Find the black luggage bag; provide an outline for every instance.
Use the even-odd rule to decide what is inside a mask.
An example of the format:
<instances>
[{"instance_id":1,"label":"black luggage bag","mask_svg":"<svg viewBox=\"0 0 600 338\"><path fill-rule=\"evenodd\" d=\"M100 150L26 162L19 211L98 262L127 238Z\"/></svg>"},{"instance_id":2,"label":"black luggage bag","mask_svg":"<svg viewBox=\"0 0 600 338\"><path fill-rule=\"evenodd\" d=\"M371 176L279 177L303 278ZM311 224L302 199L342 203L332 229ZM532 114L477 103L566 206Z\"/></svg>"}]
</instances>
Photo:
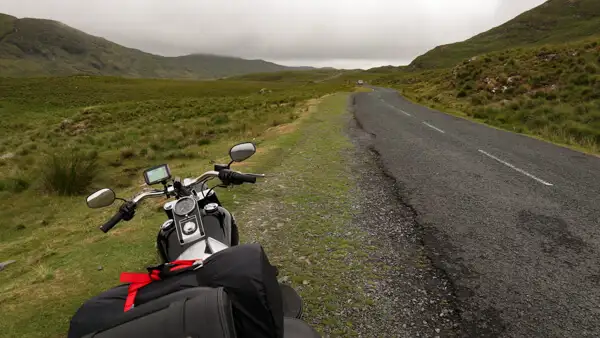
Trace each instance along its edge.
<instances>
[{"instance_id":1,"label":"black luggage bag","mask_svg":"<svg viewBox=\"0 0 600 338\"><path fill-rule=\"evenodd\" d=\"M85 338L119 338L142 337L146 338L187 337L236 338L235 328L233 320L232 307L229 297L223 288L202 288L198 287L181 291L165 296L121 314L113 323L93 333L86 335Z\"/></svg>"},{"instance_id":2,"label":"black luggage bag","mask_svg":"<svg viewBox=\"0 0 600 338\"><path fill-rule=\"evenodd\" d=\"M167 295L175 294L180 291L198 287L223 288L231 302L235 328L239 338L283 338L283 308L281 291L277 282L276 269L270 264L262 247L257 244L247 244L226 249L213 255L203 262L203 266L193 271L184 271L174 276L151 283L139 289L135 297L135 307L125 313L126 315L144 305ZM77 338L100 329L122 319L125 301L128 293L128 285L121 285L87 301L77 312L72 319L68 338Z\"/></svg>"}]
</instances>

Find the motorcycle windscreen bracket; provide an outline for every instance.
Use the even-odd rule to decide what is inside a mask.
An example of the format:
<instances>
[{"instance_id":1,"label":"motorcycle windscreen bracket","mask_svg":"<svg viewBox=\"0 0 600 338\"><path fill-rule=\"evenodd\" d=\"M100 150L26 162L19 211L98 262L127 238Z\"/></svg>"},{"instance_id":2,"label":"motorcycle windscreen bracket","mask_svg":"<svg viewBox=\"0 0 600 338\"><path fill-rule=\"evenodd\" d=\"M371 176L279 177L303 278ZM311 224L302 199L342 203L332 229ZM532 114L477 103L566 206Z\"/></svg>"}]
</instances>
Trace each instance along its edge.
<instances>
[{"instance_id":1,"label":"motorcycle windscreen bracket","mask_svg":"<svg viewBox=\"0 0 600 338\"><path fill-rule=\"evenodd\" d=\"M152 185L165 182L171 179L171 172L167 164L163 164L148 169L144 171L144 178L147 185Z\"/></svg>"}]
</instances>

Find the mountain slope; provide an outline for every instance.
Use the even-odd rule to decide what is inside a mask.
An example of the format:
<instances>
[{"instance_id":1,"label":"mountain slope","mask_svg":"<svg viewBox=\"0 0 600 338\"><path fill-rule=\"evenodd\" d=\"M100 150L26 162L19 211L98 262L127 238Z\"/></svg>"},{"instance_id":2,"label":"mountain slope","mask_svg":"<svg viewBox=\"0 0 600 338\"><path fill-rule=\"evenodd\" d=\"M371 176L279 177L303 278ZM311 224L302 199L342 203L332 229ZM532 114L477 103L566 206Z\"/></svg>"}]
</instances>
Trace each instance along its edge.
<instances>
[{"instance_id":1,"label":"mountain slope","mask_svg":"<svg viewBox=\"0 0 600 338\"><path fill-rule=\"evenodd\" d=\"M196 79L225 77L258 72L270 72L295 69L260 60L247 60L239 58L197 54L178 57L162 57L119 45L102 38L90 35L56 21L37 19L20 19L0 13L0 76L9 77L42 76L53 76L82 74L120 76L140 78L185 78Z\"/></svg>"},{"instance_id":2,"label":"mountain slope","mask_svg":"<svg viewBox=\"0 0 600 338\"><path fill-rule=\"evenodd\" d=\"M462 42L440 46L415 59L410 66L419 69L451 67L464 59L489 52L519 47L553 43L561 43L586 38L600 33L600 0L550 0L545 3L516 17L502 25Z\"/></svg>"}]
</instances>

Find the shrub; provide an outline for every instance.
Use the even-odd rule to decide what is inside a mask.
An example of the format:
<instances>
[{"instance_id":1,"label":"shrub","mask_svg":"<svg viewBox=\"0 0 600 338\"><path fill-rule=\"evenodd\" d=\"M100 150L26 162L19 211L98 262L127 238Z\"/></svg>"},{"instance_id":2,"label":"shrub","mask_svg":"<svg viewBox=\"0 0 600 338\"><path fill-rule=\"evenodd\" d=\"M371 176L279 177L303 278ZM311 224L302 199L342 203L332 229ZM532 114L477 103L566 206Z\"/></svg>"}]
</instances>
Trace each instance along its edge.
<instances>
[{"instance_id":1,"label":"shrub","mask_svg":"<svg viewBox=\"0 0 600 338\"><path fill-rule=\"evenodd\" d=\"M217 125L222 124L228 123L229 122L229 118L228 115L224 114L217 114L219 115L215 115L212 119L212 122Z\"/></svg>"},{"instance_id":2,"label":"shrub","mask_svg":"<svg viewBox=\"0 0 600 338\"><path fill-rule=\"evenodd\" d=\"M98 174L97 157L92 157L87 154L66 151L61 153L56 153L48 155L45 160L42 167L41 174L42 186L47 192L62 195L77 195L85 193L91 185Z\"/></svg>"},{"instance_id":3,"label":"shrub","mask_svg":"<svg viewBox=\"0 0 600 338\"><path fill-rule=\"evenodd\" d=\"M520 105L519 102L511 102L508 106L510 110L516 111L520 109Z\"/></svg>"},{"instance_id":4,"label":"shrub","mask_svg":"<svg viewBox=\"0 0 600 338\"><path fill-rule=\"evenodd\" d=\"M587 113L587 107L585 105L581 104L575 107L575 112L579 114L582 114Z\"/></svg>"},{"instance_id":5,"label":"shrub","mask_svg":"<svg viewBox=\"0 0 600 338\"><path fill-rule=\"evenodd\" d=\"M121 150L120 155L121 159L130 159L136 156L134 149L130 147L128 147Z\"/></svg>"},{"instance_id":6,"label":"shrub","mask_svg":"<svg viewBox=\"0 0 600 338\"><path fill-rule=\"evenodd\" d=\"M150 150L151 149L155 151L159 151L164 149L162 143L153 141L149 143Z\"/></svg>"},{"instance_id":7,"label":"shrub","mask_svg":"<svg viewBox=\"0 0 600 338\"><path fill-rule=\"evenodd\" d=\"M472 116L475 118L480 119L484 119L488 117L488 115L484 112L477 110L478 111L474 111Z\"/></svg>"},{"instance_id":8,"label":"shrub","mask_svg":"<svg viewBox=\"0 0 600 338\"><path fill-rule=\"evenodd\" d=\"M587 64L584 69L585 71L586 72L590 74L595 74L597 70L597 69L594 65L590 64Z\"/></svg>"},{"instance_id":9,"label":"shrub","mask_svg":"<svg viewBox=\"0 0 600 338\"><path fill-rule=\"evenodd\" d=\"M30 150L29 149L24 147L25 148L22 148L17 151L17 155L24 156L28 155L30 152Z\"/></svg>"},{"instance_id":10,"label":"shrub","mask_svg":"<svg viewBox=\"0 0 600 338\"><path fill-rule=\"evenodd\" d=\"M539 116L535 116L527 121L526 125L532 129L540 129L549 124L547 117L542 115L537 115Z\"/></svg>"},{"instance_id":11,"label":"shrub","mask_svg":"<svg viewBox=\"0 0 600 338\"><path fill-rule=\"evenodd\" d=\"M587 85L590 83L590 79L588 75L589 74L582 73L581 74L573 76L572 81L575 85Z\"/></svg>"},{"instance_id":12,"label":"shrub","mask_svg":"<svg viewBox=\"0 0 600 338\"><path fill-rule=\"evenodd\" d=\"M108 160L108 165L115 168L119 167L123 165L123 163L120 157L113 157L112 159Z\"/></svg>"},{"instance_id":13,"label":"shrub","mask_svg":"<svg viewBox=\"0 0 600 338\"><path fill-rule=\"evenodd\" d=\"M211 142L211 140L206 138L202 138L197 141L197 145L201 146L210 144Z\"/></svg>"},{"instance_id":14,"label":"shrub","mask_svg":"<svg viewBox=\"0 0 600 338\"><path fill-rule=\"evenodd\" d=\"M471 104L474 105L482 105L486 103L486 100L484 96L480 95L476 95L471 97Z\"/></svg>"},{"instance_id":15,"label":"shrub","mask_svg":"<svg viewBox=\"0 0 600 338\"><path fill-rule=\"evenodd\" d=\"M14 193L18 193L28 189L29 185L30 184L26 181L22 179L18 178L7 178L3 179L0 179L0 191L6 191Z\"/></svg>"},{"instance_id":16,"label":"shrub","mask_svg":"<svg viewBox=\"0 0 600 338\"><path fill-rule=\"evenodd\" d=\"M176 150L170 152L165 155L165 158L169 160L176 159L191 159L197 157L195 153L191 151Z\"/></svg>"},{"instance_id":17,"label":"shrub","mask_svg":"<svg viewBox=\"0 0 600 338\"><path fill-rule=\"evenodd\" d=\"M462 98L467 96L467 93L464 89L460 91L457 95L458 98Z\"/></svg>"}]
</instances>

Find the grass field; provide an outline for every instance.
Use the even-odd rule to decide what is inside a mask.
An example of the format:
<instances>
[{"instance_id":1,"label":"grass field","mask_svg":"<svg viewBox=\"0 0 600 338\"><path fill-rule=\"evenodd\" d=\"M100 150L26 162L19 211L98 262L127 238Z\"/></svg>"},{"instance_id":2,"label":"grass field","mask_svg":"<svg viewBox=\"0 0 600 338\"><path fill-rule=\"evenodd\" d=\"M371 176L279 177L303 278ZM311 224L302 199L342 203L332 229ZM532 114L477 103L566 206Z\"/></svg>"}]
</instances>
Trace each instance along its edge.
<instances>
[{"instance_id":1,"label":"grass field","mask_svg":"<svg viewBox=\"0 0 600 338\"><path fill-rule=\"evenodd\" d=\"M342 262L354 249L356 243L337 235L349 214L343 210L350 178L344 173L340 152L349 144L341 133L345 96L331 96L317 112L314 100L310 112L306 101L334 92L354 89L343 81L325 82L303 86L286 83L226 81L198 82L75 77L71 78L0 80L0 91L7 94L1 104L2 129L0 179L0 204L11 206L0 211L0 261L12 259L18 261L0 273L1 337L63 337L68 326L68 320L83 300L118 283L119 272L142 271L145 266L155 263L154 241L157 229L164 219L159 201L142 207L133 221L122 223L107 236L96 229L114 213L114 209L92 210L85 207L85 193L101 187L112 187L124 198L141 189L143 169L167 161L176 175L189 177L211 168L213 162L225 162L229 146L239 141L252 140L258 144L259 153L239 169L273 174L263 185L219 191L225 205L240 215L240 234L244 241L259 241L265 245L273 262L281 267L285 280L300 289L307 302L307 318L323 332L352 335L351 317L330 316L327 311L342 306L331 298L353 299L357 306L368 306L368 299L346 278L359 267L348 268ZM98 174L81 194L60 196L43 183L50 155L61 159L71 154L82 154L95 160ZM339 211L342 216L328 220L304 214L316 202ZM252 209L268 205L273 214L268 217L262 212L255 214ZM254 201L247 209L242 208L242 202ZM268 88L272 92L259 94L261 88ZM322 169L314 176L315 165ZM364 279L373 273L363 271Z\"/></svg>"}]
</instances>

